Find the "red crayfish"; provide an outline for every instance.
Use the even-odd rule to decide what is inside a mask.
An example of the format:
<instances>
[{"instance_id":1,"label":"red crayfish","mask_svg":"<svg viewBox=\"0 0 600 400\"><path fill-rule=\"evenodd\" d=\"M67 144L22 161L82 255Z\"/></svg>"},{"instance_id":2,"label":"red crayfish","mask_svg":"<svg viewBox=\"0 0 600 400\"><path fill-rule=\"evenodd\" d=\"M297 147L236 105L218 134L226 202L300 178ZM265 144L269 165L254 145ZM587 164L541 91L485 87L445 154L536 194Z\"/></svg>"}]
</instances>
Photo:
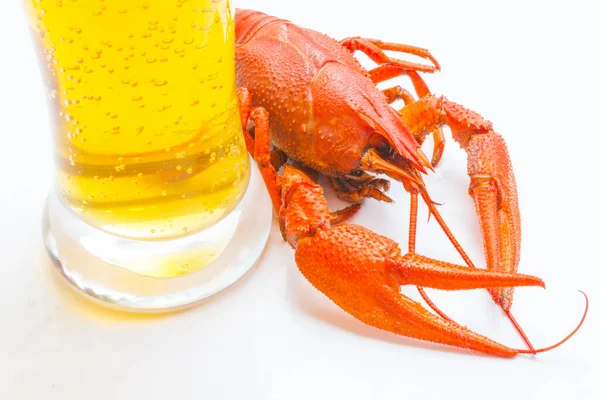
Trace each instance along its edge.
<instances>
[{"instance_id":1,"label":"red crayfish","mask_svg":"<svg viewBox=\"0 0 600 400\"><path fill-rule=\"evenodd\" d=\"M545 286L540 278L516 273L520 252L520 217L515 179L505 141L484 118L460 105L432 94L419 74L438 71L439 64L427 49L357 37L337 41L323 34L257 11L236 10L236 72L241 116L247 148L259 167L278 217L283 238L295 249L295 263L308 281L345 311L369 325L401 335L506 357L549 350L570 337L549 348L522 350L512 349L458 325L440 311L421 292L438 316L400 292L400 285L407 285L452 290L486 288L510 317L514 286ZM469 193L473 199L480 222L486 256L487 270L476 269L445 223L428 193L422 178L438 164L444 149L443 126L448 127L454 140L468 153ZM408 252L403 255L397 243L366 228L345 221L360 209L359 201L365 198L392 201L386 194L391 182L377 176L382 174L401 183L411 195L411 209ZM420 196L467 264L466 268L415 254L417 205ZM317 182L320 173L340 198L354 204L332 213ZM410 77L418 98L400 86L379 90L376 84L401 75ZM391 58L384 51L407 53L429 60L425 65ZM365 70L352 54L359 50L379 65L371 71ZM431 163L420 148L428 133L433 133L434 151ZM398 111L390 106L397 100L404 100L405 106Z\"/></svg>"}]
</instances>

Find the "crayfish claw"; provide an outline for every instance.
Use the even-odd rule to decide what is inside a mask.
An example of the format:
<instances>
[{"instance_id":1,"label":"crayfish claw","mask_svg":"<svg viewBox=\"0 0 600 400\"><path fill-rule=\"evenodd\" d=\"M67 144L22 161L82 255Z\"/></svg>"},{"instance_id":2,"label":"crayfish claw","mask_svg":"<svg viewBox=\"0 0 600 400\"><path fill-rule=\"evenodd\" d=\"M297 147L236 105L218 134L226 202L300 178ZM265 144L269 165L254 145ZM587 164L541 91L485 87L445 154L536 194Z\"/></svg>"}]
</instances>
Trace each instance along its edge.
<instances>
[{"instance_id":1,"label":"crayfish claw","mask_svg":"<svg viewBox=\"0 0 600 400\"><path fill-rule=\"evenodd\" d=\"M487 268L491 271L516 272L519 263L521 235L520 216L516 183L507 149L504 141L501 136L492 131L486 134L473 135L467 143L466 148L468 155L468 172L471 178L469 193L474 202L483 237ZM509 310L512 304L513 296L513 288L490 289L494 301L504 309Z\"/></svg>"},{"instance_id":2,"label":"crayfish claw","mask_svg":"<svg viewBox=\"0 0 600 400\"><path fill-rule=\"evenodd\" d=\"M404 107L401 111L403 121L415 132L434 131L434 143L443 148L443 136L440 136L442 124L448 126L455 141L468 153L468 173L471 178L469 193L473 199L480 224L486 258L486 263L488 271L505 272L516 272L519 262L521 236L520 225L520 218L516 183L507 147L502 137L493 130L492 123L486 120L480 115L443 97L439 98L429 95ZM506 311L512 306L513 288L489 289L494 301ZM474 266L454 239L445 225L438 216L438 221L469 266ZM426 202L429 195L423 192ZM438 211L432 209L435 216ZM433 158L434 163L440 159Z\"/></svg>"},{"instance_id":3,"label":"crayfish claw","mask_svg":"<svg viewBox=\"0 0 600 400\"><path fill-rule=\"evenodd\" d=\"M400 335L506 357L513 357L519 354L517 350L506 347L455 323L446 320L428 311L418 303L400 293L400 284L411 284L447 290L458 290L478 288L516 286L544 286L539 278L525 275L475 270L435 260L412 253L401 256L397 243L362 226L344 223L316 232L299 240L296 247L296 264L303 275L311 284L344 310L366 324Z\"/></svg>"}]
</instances>

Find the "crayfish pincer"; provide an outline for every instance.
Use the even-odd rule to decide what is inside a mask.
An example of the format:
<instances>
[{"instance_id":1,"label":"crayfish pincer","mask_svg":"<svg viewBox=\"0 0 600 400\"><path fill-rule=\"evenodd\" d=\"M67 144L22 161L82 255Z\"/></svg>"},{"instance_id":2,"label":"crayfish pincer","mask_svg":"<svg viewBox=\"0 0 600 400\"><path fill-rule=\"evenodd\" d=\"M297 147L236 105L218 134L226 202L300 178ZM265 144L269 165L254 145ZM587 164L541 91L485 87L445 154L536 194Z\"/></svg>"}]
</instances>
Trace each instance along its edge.
<instances>
[{"instance_id":1,"label":"crayfish pincer","mask_svg":"<svg viewBox=\"0 0 600 400\"><path fill-rule=\"evenodd\" d=\"M257 162L279 219L282 235L296 250L296 264L309 281L343 309L367 324L399 334L503 356L537 352L550 349L535 350L510 313L514 286L543 286L541 279L516 273L520 257L521 226L515 177L505 142L489 122L476 113L443 97L433 96L420 74L438 71L439 63L426 49L372 39L353 37L337 41L323 34L257 11L236 9L236 75L242 125L248 150ZM475 267L442 218L428 192L421 176L437 167L444 150L443 126L449 128L453 138L468 154L469 191L479 218L486 256L487 271ZM529 350L510 349L462 327L443 314L427 297L421 287L451 290L487 288L495 302L502 307L528 345ZM346 219L359 210L361 199L372 198L381 201L392 201L386 194L391 182L378 174L400 182L411 197L408 253L402 256L396 243L365 228L347 223ZM423 199L432 214L467 264L463 267L419 256L415 251L418 197ZM330 212L316 178L321 174L339 197L353 204L337 212ZM400 292L400 285L416 284L423 297L438 315L433 314ZM380 90L376 84L401 75L409 77L418 98L401 86ZM391 58L384 51L393 51L413 55L426 60L425 64ZM379 66L366 71L352 54L360 50ZM434 151L430 162L420 147L429 134L433 135ZM405 106L397 111L390 105L399 99Z\"/></svg>"}]
</instances>

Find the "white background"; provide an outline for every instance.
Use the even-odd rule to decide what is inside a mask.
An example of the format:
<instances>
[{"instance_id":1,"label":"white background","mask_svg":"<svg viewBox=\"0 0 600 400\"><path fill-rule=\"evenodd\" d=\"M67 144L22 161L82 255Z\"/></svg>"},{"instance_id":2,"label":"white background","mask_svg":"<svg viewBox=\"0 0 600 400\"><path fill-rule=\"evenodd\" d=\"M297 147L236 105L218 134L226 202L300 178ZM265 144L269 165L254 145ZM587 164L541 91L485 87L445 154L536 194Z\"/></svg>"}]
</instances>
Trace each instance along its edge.
<instances>
[{"instance_id":1,"label":"white background","mask_svg":"<svg viewBox=\"0 0 600 400\"><path fill-rule=\"evenodd\" d=\"M40 217L45 195L51 183L51 153L46 105L38 68L19 1L0 2L0 282L0 399L382 399L510 399L600 399L598 357L599 257L598 169L599 133L598 23L593 1L410 1L372 0L361 2L334 0L272 1L244 1L243 6L260 9L339 38L358 35L428 47L442 64L442 72L426 78L432 90L483 114L507 140L518 182L523 228L521 271L545 278L549 289L517 288L514 311L536 346L550 345L576 325L585 305L577 289L587 290L591 301L588 320L570 342L552 352L508 360L463 353L376 331L347 316L307 283L295 267L292 249L283 242L275 225L265 252L253 270L229 289L197 308L164 316L137 316L105 310L77 297L56 278L42 244ZM426 179L431 193L454 232L478 266L485 264L476 217L468 194L464 154L451 140L438 172ZM440 307L464 325L511 346L524 347L484 290L456 293L430 292ZM370 200L353 220L396 240L406 248L408 197L396 183L390 191L397 202L391 206ZM423 254L455 262L461 261L433 221L428 224L423 212L416 249Z\"/></svg>"}]
</instances>

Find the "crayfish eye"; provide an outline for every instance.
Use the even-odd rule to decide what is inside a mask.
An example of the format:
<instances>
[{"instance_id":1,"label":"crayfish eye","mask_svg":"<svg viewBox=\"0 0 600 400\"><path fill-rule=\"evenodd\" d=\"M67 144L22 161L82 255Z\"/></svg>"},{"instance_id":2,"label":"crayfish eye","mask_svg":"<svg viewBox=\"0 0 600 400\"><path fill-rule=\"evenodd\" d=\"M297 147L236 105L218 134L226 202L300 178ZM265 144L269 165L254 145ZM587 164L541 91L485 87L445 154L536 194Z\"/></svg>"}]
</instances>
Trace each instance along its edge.
<instances>
[{"instance_id":1,"label":"crayfish eye","mask_svg":"<svg viewBox=\"0 0 600 400\"><path fill-rule=\"evenodd\" d=\"M378 133L374 133L369 140L369 144L372 148L376 149L378 153L384 157L389 154L392 154L394 150L389 143L382 135Z\"/></svg>"},{"instance_id":2,"label":"crayfish eye","mask_svg":"<svg viewBox=\"0 0 600 400\"><path fill-rule=\"evenodd\" d=\"M356 177L360 177L365 173L361 170L355 170L350 172L350 175Z\"/></svg>"}]
</instances>

